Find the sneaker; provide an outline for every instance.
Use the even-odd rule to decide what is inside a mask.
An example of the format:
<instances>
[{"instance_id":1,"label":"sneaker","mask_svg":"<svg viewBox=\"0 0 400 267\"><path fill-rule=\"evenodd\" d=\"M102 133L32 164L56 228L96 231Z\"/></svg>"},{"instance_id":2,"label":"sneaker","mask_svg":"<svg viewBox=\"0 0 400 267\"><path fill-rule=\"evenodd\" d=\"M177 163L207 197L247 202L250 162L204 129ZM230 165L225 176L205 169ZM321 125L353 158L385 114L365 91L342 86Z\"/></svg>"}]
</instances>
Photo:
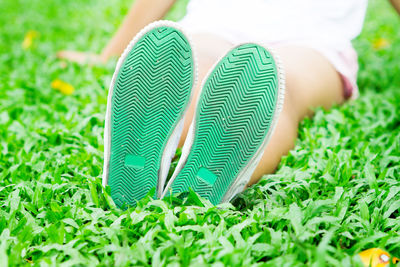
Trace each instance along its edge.
<instances>
[{"instance_id":1,"label":"sneaker","mask_svg":"<svg viewBox=\"0 0 400 267\"><path fill-rule=\"evenodd\" d=\"M262 46L251 43L247 43L235 47L219 60L204 79L193 122L182 150L182 155L175 171L162 196L170 194L185 192L190 188L214 204L230 201L235 195L244 189L261 158L275 127L278 117L283 105L284 93L284 77L280 62L275 54Z\"/></svg>"},{"instance_id":2,"label":"sneaker","mask_svg":"<svg viewBox=\"0 0 400 267\"><path fill-rule=\"evenodd\" d=\"M105 127L103 185L109 185L111 189L111 196L118 207L123 207L129 205L135 205L137 201L143 198L151 189L156 188L155 197L160 197L169 169L171 159L174 155L181 133L184 121L184 115L191 99L196 77L195 62L193 53L189 39L176 23L165 21L158 21L147 26L132 40L118 61L109 90Z\"/></svg>"}]
</instances>

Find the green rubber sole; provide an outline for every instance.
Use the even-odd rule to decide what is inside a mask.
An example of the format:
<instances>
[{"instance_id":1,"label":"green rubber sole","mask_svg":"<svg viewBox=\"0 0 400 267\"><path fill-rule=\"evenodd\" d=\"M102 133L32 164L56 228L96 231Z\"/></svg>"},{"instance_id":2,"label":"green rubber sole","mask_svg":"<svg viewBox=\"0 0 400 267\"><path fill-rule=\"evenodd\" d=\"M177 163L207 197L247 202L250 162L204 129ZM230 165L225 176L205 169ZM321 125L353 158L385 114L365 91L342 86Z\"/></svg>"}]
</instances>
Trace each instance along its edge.
<instances>
[{"instance_id":1,"label":"green rubber sole","mask_svg":"<svg viewBox=\"0 0 400 267\"><path fill-rule=\"evenodd\" d=\"M190 100L190 95L194 80L194 62L191 47L184 34L172 27L163 26L154 28L143 35L133 46L120 68L113 89L111 108L111 138L110 165L108 183L111 188L111 195L117 206L122 207L129 205L134 205L152 189L157 187L161 158L168 139L181 118Z\"/></svg>"},{"instance_id":2,"label":"green rubber sole","mask_svg":"<svg viewBox=\"0 0 400 267\"><path fill-rule=\"evenodd\" d=\"M255 44L245 44L231 50L215 67L205 82L200 96L196 112L195 133L193 144L186 163L171 185L172 193L186 192L190 188L203 197L207 198L214 204L218 204L239 174L255 156L257 151L263 143L270 128L277 102L278 94L278 76L277 67L271 54L264 48Z\"/></svg>"}]
</instances>

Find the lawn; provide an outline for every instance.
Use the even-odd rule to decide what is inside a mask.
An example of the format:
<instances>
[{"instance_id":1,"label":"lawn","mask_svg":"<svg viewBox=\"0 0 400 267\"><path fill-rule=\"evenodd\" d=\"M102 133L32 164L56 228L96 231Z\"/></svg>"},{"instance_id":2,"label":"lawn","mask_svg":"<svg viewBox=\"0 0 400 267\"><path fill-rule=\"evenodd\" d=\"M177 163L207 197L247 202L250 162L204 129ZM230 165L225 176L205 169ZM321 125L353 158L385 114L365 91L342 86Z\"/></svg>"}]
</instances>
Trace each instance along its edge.
<instances>
[{"instance_id":1,"label":"lawn","mask_svg":"<svg viewBox=\"0 0 400 267\"><path fill-rule=\"evenodd\" d=\"M361 266L356 253L372 247L384 248L396 257L400 254L400 20L386 1L373 0L370 4L363 34L354 42L360 58L359 84L362 97L327 111L318 109L314 118L302 121L296 147L282 161L276 174L266 175L260 183L244 192L235 202L215 207L191 193L183 202L145 199L136 207L124 211L115 207L109 195L109 187L103 194L101 184L104 117L108 87L116 60L100 66L79 65L56 60L55 53L63 48L99 52L122 20L130 5L130 0L49 1L29 0L2 1L0 8L0 266L42 265L83 266L93 265L112 266L162 265L189 266L221 265L239 266ZM76 90L70 95L50 87L57 79L69 83ZM179 1L167 18L176 19L183 15L185 1Z\"/></svg>"}]
</instances>

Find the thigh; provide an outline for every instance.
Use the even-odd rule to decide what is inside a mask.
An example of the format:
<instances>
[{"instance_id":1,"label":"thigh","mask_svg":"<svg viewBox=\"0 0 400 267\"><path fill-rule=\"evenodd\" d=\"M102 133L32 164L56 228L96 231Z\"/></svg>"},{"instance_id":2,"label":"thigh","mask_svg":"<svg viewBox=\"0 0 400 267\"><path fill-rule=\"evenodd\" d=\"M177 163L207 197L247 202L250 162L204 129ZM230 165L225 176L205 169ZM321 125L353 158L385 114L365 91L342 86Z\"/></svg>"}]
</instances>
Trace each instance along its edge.
<instances>
[{"instance_id":1,"label":"thigh","mask_svg":"<svg viewBox=\"0 0 400 267\"><path fill-rule=\"evenodd\" d=\"M312 109L319 107L329 108L334 104L341 103L344 101L343 86L341 78L339 74L333 66L323 55L311 48L298 46L282 46L275 49L281 58L286 74L286 84L287 96L284 102L289 102L294 109L293 111L300 121L305 116L312 114Z\"/></svg>"}]
</instances>

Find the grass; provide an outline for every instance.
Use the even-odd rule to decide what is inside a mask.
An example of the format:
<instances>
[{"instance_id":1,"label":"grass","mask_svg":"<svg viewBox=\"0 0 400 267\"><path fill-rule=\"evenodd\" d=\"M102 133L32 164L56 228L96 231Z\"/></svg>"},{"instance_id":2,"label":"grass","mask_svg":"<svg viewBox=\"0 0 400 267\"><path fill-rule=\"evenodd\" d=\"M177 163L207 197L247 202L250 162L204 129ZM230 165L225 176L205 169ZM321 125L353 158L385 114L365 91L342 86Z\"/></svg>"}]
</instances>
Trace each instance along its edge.
<instances>
[{"instance_id":1,"label":"grass","mask_svg":"<svg viewBox=\"0 0 400 267\"><path fill-rule=\"evenodd\" d=\"M214 207L191 192L183 202L145 199L136 207L123 211L116 208L110 199L109 192L102 193L100 177L102 169L103 129L107 90L116 60L104 66L81 66L56 60L55 52L62 49L100 51L121 21L130 4L129 0L107 1L41 1L18 0L0 2L0 128L0 265L82 266L93 265L110 266L161 265L182 266L224 265L235 266L361 266L356 253L371 247L381 247L400 257L400 119L400 50L399 19L386 2L371 1L363 33L354 43L360 57L359 84L362 96L357 100L327 111L318 109L313 120L307 119L301 125L296 147L284 158L276 174L265 176L261 182L244 193L233 203ZM65 95L51 88L51 82L57 79L70 83L76 89L72 95ZM184 13L184 2L180 1L168 17L175 20ZM25 34L32 29L33 42L29 50L21 47Z\"/></svg>"}]
</instances>

